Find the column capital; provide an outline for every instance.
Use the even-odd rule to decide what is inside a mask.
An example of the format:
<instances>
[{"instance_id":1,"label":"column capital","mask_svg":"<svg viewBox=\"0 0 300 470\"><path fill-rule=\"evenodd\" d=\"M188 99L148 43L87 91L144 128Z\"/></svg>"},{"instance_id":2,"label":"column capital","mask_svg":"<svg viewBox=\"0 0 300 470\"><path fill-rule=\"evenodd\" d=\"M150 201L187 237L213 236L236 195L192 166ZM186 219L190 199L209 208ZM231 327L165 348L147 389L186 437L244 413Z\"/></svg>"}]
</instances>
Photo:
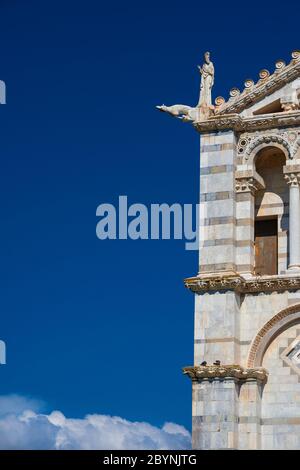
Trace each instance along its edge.
<instances>
[{"instance_id":1,"label":"column capital","mask_svg":"<svg viewBox=\"0 0 300 470\"><path fill-rule=\"evenodd\" d=\"M249 171L236 171L235 176L236 180L235 187L237 193L250 193L253 195L259 190L265 188L264 181L258 173L247 170Z\"/></svg>"},{"instance_id":2,"label":"column capital","mask_svg":"<svg viewBox=\"0 0 300 470\"><path fill-rule=\"evenodd\" d=\"M292 173L285 173L284 178L289 186L292 187L298 187L300 183L300 172L296 172Z\"/></svg>"}]
</instances>

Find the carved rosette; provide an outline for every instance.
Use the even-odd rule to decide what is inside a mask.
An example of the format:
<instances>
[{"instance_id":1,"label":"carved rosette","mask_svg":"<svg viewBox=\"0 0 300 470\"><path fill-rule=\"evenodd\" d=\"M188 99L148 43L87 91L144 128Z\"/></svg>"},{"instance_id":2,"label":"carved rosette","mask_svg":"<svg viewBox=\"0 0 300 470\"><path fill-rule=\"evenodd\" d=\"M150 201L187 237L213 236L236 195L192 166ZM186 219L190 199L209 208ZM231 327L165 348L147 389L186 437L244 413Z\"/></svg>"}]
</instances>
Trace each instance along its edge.
<instances>
[{"instance_id":1,"label":"carved rosette","mask_svg":"<svg viewBox=\"0 0 300 470\"><path fill-rule=\"evenodd\" d=\"M267 382L268 373L266 369L262 368L245 368L239 365L232 364L234 365L222 365L218 366L214 365L200 366L191 366L183 368L183 373L192 379L193 381L229 379L239 382L252 381L254 380L263 383Z\"/></svg>"}]
</instances>

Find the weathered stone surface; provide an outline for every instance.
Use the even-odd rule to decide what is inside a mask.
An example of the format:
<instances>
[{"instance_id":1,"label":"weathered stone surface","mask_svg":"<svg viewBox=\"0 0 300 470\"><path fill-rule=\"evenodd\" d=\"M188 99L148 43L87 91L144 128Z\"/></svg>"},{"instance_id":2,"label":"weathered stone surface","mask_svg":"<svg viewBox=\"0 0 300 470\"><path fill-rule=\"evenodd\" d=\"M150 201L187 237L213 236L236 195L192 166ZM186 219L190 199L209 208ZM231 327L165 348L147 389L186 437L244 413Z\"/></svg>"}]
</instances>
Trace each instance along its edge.
<instances>
[{"instance_id":1,"label":"weathered stone surface","mask_svg":"<svg viewBox=\"0 0 300 470\"><path fill-rule=\"evenodd\" d=\"M200 209L199 232L199 272L183 282L195 295L194 365L183 370L192 379L193 447L199 449L300 449L300 188L300 51L293 51L291 62L286 65L282 60L276 61L274 74L261 69L258 81L246 80L244 90L231 89L229 100L219 97L205 109L182 106L165 107L164 111L191 122L200 135ZM259 220L276 220L276 248L264 245L266 252L275 259L271 272L260 273L260 246L254 235ZM209 104L211 86L203 95ZM213 82L211 73L206 84ZM213 365L218 359L222 363Z\"/></svg>"}]
</instances>

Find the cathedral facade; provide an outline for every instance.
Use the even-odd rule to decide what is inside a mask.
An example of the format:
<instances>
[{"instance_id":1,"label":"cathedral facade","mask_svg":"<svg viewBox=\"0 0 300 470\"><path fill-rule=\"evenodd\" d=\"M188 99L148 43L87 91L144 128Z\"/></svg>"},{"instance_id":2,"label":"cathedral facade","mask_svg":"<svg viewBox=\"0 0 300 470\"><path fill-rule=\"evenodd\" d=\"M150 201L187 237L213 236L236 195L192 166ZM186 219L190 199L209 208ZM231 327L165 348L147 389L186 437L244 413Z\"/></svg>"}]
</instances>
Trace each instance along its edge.
<instances>
[{"instance_id":1,"label":"cathedral facade","mask_svg":"<svg viewBox=\"0 0 300 470\"><path fill-rule=\"evenodd\" d=\"M203 94L197 107L179 105L158 107L162 110L192 123L200 136L200 171L199 274L185 279L185 286L195 294L194 364L183 369L192 382L193 449L300 449L300 168L300 51L294 51L288 64L281 60L277 61L273 72L261 70L258 81L247 80L243 91L233 88L227 101L221 97L216 98L214 106ZM205 65L200 67L201 85L209 96L214 77L204 73Z\"/></svg>"}]
</instances>

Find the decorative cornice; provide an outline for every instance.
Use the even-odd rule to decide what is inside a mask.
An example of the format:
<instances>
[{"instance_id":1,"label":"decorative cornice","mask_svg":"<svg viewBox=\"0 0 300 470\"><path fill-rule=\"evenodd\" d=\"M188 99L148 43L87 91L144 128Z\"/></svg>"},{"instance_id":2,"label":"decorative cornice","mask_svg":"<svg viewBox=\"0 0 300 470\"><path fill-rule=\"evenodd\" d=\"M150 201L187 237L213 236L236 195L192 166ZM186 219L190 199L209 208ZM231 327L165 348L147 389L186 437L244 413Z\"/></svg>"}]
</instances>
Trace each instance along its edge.
<instances>
[{"instance_id":1,"label":"decorative cornice","mask_svg":"<svg viewBox=\"0 0 300 470\"><path fill-rule=\"evenodd\" d=\"M214 115L204 121L194 121L193 124L198 132L207 132L219 130L226 130L231 129L239 132L246 131L250 132L253 131L266 129L277 128L300 125L300 110L293 112L284 112L273 114L267 114L256 116L243 118L242 116L238 114Z\"/></svg>"},{"instance_id":2,"label":"decorative cornice","mask_svg":"<svg viewBox=\"0 0 300 470\"><path fill-rule=\"evenodd\" d=\"M263 292L281 291L290 290L296 290L300 289L300 276L258 276L247 279L238 274L230 275L223 275L212 275L211 276L205 275L188 278L184 280L185 287L195 293L204 293L210 291L230 290L242 293Z\"/></svg>"},{"instance_id":3,"label":"decorative cornice","mask_svg":"<svg viewBox=\"0 0 300 470\"><path fill-rule=\"evenodd\" d=\"M229 100L226 102L222 97L218 97L216 104L217 106L215 112L218 114L239 113L250 105L251 105L274 92L286 84L294 80L300 76L300 51L297 50L292 53L292 61L287 66L283 60L277 61L275 65L275 72L271 75L269 71L264 69L259 73L260 79L255 85L254 81L249 79L245 81L245 88L242 93L236 88L231 90Z\"/></svg>"},{"instance_id":4,"label":"decorative cornice","mask_svg":"<svg viewBox=\"0 0 300 470\"><path fill-rule=\"evenodd\" d=\"M239 365L232 364L234 365L222 365L218 366L214 365L202 366L191 366L183 368L183 373L188 376L194 381L207 380L232 379L239 382L250 381L256 380L263 383L267 381L268 373L266 369L262 368L245 368Z\"/></svg>"}]
</instances>

